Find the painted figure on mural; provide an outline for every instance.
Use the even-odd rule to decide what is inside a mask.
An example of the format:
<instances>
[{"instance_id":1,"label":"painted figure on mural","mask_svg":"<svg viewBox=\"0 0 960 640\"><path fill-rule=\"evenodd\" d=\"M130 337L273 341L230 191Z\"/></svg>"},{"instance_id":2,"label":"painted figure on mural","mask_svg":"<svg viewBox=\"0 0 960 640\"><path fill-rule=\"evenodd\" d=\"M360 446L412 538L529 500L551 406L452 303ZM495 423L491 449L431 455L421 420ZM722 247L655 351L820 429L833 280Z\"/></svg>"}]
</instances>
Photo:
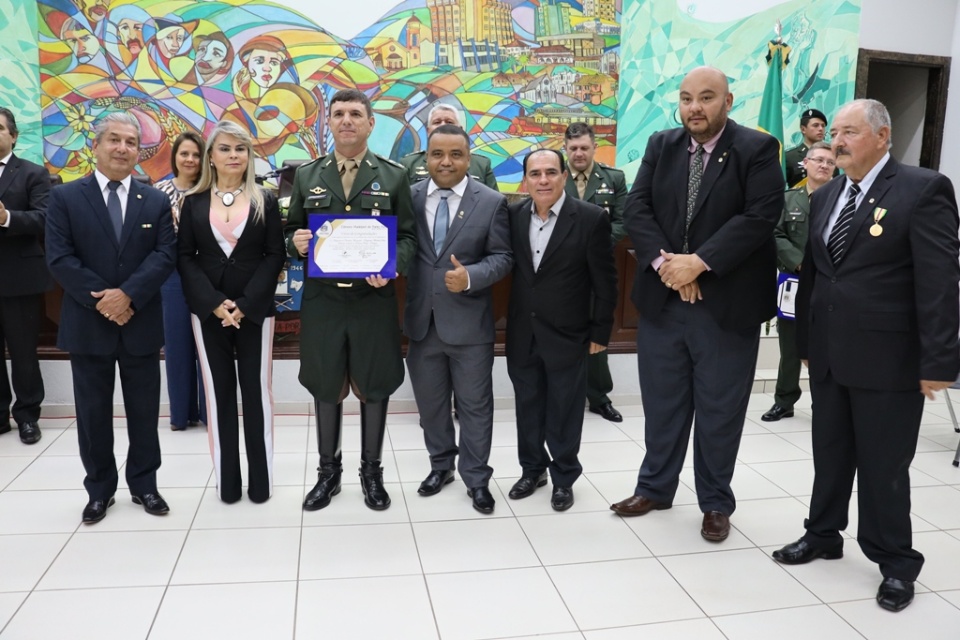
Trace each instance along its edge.
<instances>
[{"instance_id":1,"label":"painted figure on mural","mask_svg":"<svg viewBox=\"0 0 960 640\"><path fill-rule=\"evenodd\" d=\"M150 66L160 79L171 83L182 79L192 67L193 62L187 55L192 46L192 34L198 25L198 21L183 22L177 17L154 18L144 24L143 29Z\"/></svg>"},{"instance_id":2,"label":"painted figure on mural","mask_svg":"<svg viewBox=\"0 0 960 640\"><path fill-rule=\"evenodd\" d=\"M80 64L92 63L101 50L100 42L86 25L73 18L68 18L63 24L60 30L60 38L70 49Z\"/></svg>"},{"instance_id":3,"label":"painted figure on mural","mask_svg":"<svg viewBox=\"0 0 960 640\"><path fill-rule=\"evenodd\" d=\"M93 28L96 31L99 24L106 18L108 10L109 0L72 0L73 3Z\"/></svg>"},{"instance_id":4,"label":"painted figure on mural","mask_svg":"<svg viewBox=\"0 0 960 640\"><path fill-rule=\"evenodd\" d=\"M193 70L184 78L184 82L207 86L221 84L229 75L234 57L234 51L230 42L222 32L217 32L195 36L194 41L195 60Z\"/></svg>"},{"instance_id":5,"label":"painted figure on mural","mask_svg":"<svg viewBox=\"0 0 960 640\"><path fill-rule=\"evenodd\" d=\"M244 68L239 71L234 79L234 85L235 93L239 96L254 99L259 98L263 92L276 84L280 76L290 66L290 57L283 43L279 38L268 35L254 37L239 50L239 58Z\"/></svg>"},{"instance_id":6,"label":"painted figure on mural","mask_svg":"<svg viewBox=\"0 0 960 640\"><path fill-rule=\"evenodd\" d=\"M135 69L135 64L139 55L145 48L145 43L143 30L145 22L150 19L150 15L140 7L133 5L124 5L110 10L104 42L108 54L119 68L118 70L125 70L128 77Z\"/></svg>"}]
</instances>

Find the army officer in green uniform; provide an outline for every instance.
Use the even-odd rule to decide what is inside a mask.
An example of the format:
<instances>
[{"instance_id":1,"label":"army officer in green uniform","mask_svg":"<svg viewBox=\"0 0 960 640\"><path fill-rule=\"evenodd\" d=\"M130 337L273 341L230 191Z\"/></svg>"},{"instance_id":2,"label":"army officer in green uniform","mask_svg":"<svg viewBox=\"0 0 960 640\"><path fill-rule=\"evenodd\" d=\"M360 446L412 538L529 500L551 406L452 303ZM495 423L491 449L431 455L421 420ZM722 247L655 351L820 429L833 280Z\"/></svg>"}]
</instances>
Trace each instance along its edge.
<instances>
[{"instance_id":1,"label":"army officer in green uniform","mask_svg":"<svg viewBox=\"0 0 960 640\"><path fill-rule=\"evenodd\" d=\"M342 402L351 387L361 402L361 432L362 446L360 475L366 506L376 510L386 509L391 503L383 484L381 457L389 396L402 384L404 377L397 303L393 281L374 274L363 279L306 278L301 309L301 362L299 380L311 393L315 402L320 463L318 481L303 501L304 510L325 508L341 488L341 442ZM298 168L295 175L287 225L287 247L291 256L303 258L308 251L311 234L307 224L309 214L342 213L370 216L397 216L397 271L404 273L416 250L415 224L408 180L402 166L368 151L367 141L375 123L369 98L357 90L340 90L330 100L328 125L335 141L335 151Z\"/></svg>"},{"instance_id":2,"label":"army officer in green uniform","mask_svg":"<svg viewBox=\"0 0 960 640\"><path fill-rule=\"evenodd\" d=\"M454 105L442 103L436 103L429 112L427 126L427 137L438 127L445 124L455 125L465 130L465 119L461 110ZM490 159L476 154L471 154L468 172L471 177L492 189L498 191L498 185L492 170ZM409 180L411 185L429 178L426 162L426 150L405 155L400 161L407 170Z\"/></svg>"},{"instance_id":3,"label":"army officer in green uniform","mask_svg":"<svg viewBox=\"0 0 960 640\"><path fill-rule=\"evenodd\" d=\"M781 218L774 232L777 247L778 269L782 272L794 275L799 275L809 231L810 198L815 190L830 181L836 167L835 156L829 144L822 142L813 143L802 162L807 176L806 183L800 188L788 190L785 194L785 203ZM794 405L801 395L799 383L801 365L796 346L796 324L794 320L778 317L777 324L781 356L775 393L775 403L772 408L761 416L761 420L771 422L794 416Z\"/></svg>"},{"instance_id":4,"label":"army officer in green uniform","mask_svg":"<svg viewBox=\"0 0 960 640\"><path fill-rule=\"evenodd\" d=\"M605 209L609 215L612 229L612 243L614 247L625 235L623 224L623 210L627 194L624 172L594 160L597 145L592 127L584 123L573 123L566 130L564 136L564 148L569 168L565 190L568 195L597 205ZM614 389L608 363L606 350L587 356L587 395L589 410L612 422L622 422L622 415L614 408L608 394Z\"/></svg>"},{"instance_id":5,"label":"army officer in green uniform","mask_svg":"<svg viewBox=\"0 0 960 640\"><path fill-rule=\"evenodd\" d=\"M827 128L827 120L825 115L817 109L807 109L801 114L800 129L803 139L800 145L786 151L785 155L786 183L788 189L792 189L802 185L802 181L808 176L804 166L804 160L809 149L816 143L824 140Z\"/></svg>"}]
</instances>

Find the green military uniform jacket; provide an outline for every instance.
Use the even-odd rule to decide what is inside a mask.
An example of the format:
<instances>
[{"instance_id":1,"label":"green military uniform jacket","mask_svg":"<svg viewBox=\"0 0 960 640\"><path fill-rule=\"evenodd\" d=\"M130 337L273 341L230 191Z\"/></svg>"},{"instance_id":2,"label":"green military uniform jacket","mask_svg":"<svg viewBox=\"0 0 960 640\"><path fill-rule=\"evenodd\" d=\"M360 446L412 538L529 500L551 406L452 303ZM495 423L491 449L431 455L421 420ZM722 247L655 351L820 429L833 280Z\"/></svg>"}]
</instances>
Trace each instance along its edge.
<instances>
[{"instance_id":1,"label":"green military uniform jacket","mask_svg":"<svg viewBox=\"0 0 960 640\"><path fill-rule=\"evenodd\" d=\"M403 364L400 349L400 332L393 281L381 289L374 289L362 279L305 278L301 314L301 360L300 381L316 398L328 402L339 402L344 378L339 371L330 374L330 362L338 362L344 346L334 335L342 333L339 328L349 325L351 330L362 331L365 337L364 349L380 354L378 366L355 362L349 364L351 376L372 401L388 397L403 381ZM409 185L404 167L390 160L376 155L368 150L358 167L350 197L345 197L335 155L331 153L298 168L294 178L286 229L288 254L300 257L291 239L297 229L308 228L309 214L338 213L371 216L395 216L397 220L397 272L405 273L417 249L416 227ZM325 332L317 326L334 322L338 330ZM323 323L316 322L322 313Z\"/></svg>"},{"instance_id":2,"label":"green military uniform jacket","mask_svg":"<svg viewBox=\"0 0 960 640\"><path fill-rule=\"evenodd\" d=\"M808 239L809 227L810 198L805 186L801 188L788 190L785 194L785 203L781 218L774 232L777 249L778 269L784 273L796 274L803 259L805 247Z\"/></svg>"},{"instance_id":3,"label":"green military uniform jacket","mask_svg":"<svg viewBox=\"0 0 960 640\"><path fill-rule=\"evenodd\" d=\"M625 184L625 176L623 171L595 161L585 189L583 201L592 203L605 209L609 215L612 229L612 242L615 246L625 235L625 231L623 223L623 214L627 191ZM574 177L576 172L568 165L568 177L565 189L568 196L579 199L577 187Z\"/></svg>"},{"instance_id":4,"label":"green military uniform jacket","mask_svg":"<svg viewBox=\"0 0 960 640\"><path fill-rule=\"evenodd\" d=\"M806 178L806 169L800 164L805 157L809 148L804 142L798 146L786 151L785 156L786 180L787 188L792 189L796 187L798 183Z\"/></svg>"},{"instance_id":5,"label":"green military uniform jacket","mask_svg":"<svg viewBox=\"0 0 960 640\"><path fill-rule=\"evenodd\" d=\"M491 162L487 157L472 153L468 172L472 178L499 192L497 181L492 170ZM410 185L429 178L426 162L426 150L406 155L400 159L400 163L406 168Z\"/></svg>"}]
</instances>

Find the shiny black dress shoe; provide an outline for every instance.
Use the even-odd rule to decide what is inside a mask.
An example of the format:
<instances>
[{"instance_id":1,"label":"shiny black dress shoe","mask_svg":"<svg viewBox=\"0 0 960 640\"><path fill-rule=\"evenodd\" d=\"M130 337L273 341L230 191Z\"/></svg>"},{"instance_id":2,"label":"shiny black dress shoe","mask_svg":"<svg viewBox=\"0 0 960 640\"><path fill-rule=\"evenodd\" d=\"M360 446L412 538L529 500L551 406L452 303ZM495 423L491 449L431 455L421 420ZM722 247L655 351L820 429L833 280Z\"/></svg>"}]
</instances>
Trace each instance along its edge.
<instances>
[{"instance_id":1,"label":"shiny black dress shoe","mask_svg":"<svg viewBox=\"0 0 960 640\"><path fill-rule=\"evenodd\" d=\"M495 500L487 486L473 488L468 490L468 496L472 498L473 504L473 508L480 513L487 514L493 513L495 506Z\"/></svg>"},{"instance_id":2,"label":"shiny black dress shoe","mask_svg":"<svg viewBox=\"0 0 960 640\"><path fill-rule=\"evenodd\" d=\"M911 581L905 581L893 578L884 578L878 590L876 598L880 607L893 612L899 612L906 608L914 599L914 583Z\"/></svg>"},{"instance_id":3,"label":"shiny black dress shoe","mask_svg":"<svg viewBox=\"0 0 960 640\"><path fill-rule=\"evenodd\" d=\"M455 480L455 474L453 470L432 470L428 475L421 483L417 491L420 496L431 496L439 493L444 486L451 483Z\"/></svg>"},{"instance_id":4,"label":"shiny black dress shoe","mask_svg":"<svg viewBox=\"0 0 960 640\"><path fill-rule=\"evenodd\" d=\"M825 550L813 546L802 539L791 543L772 553L773 559L780 563L789 565L804 564L819 558L830 560L839 559L843 557L842 549L833 551Z\"/></svg>"},{"instance_id":5,"label":"shiny black dress shoe","mask_svg":"<svg viewBox=\"0 0 960 640\"><path fill-rule=\"evenodd\" d=\"M787 418L794 417L794 410L791 408L786 408L778 404L774 404L772 408L761 416L761 420L767 422L773 422L778 421L783 418Z\"/></svg>"},{"instance_id":6,"label":"shiny black dress shoe","mask_svg":"<svg viewBox=\"0 0 960 640\"><path fill-rule=\"evenodd\" d=\"M37 422L26 422L19 425L20 439L22 443L29 445L38 442L41 438L41 432Z\"/></svg>"},{"instance_id":7,"label":"shiny black dress shoe","mask_svg":"<svg viewBox=\"0 0 960 640\"><path fill-rule=\"evenodd\" d=\"M508 494L509 499L522 499L531 496L537 488L545 486L547 482L547 472L545 471L538 476L532 476L524 475L514 484Z\"/></svg>"},{"instance_id":8,"label":"shiny black dress shoe","mask_svg":"<svg viewBox=\"0 0 960 640\"><path fill-rule=\"evenodd\" d=\"M169 513L169 508L165 500L157 493L147 493L140 495L132 495L132 503L142 505L147 513L153 515L164 515Z\"/></svg>"},{"instance_id":9,"label":"shiny black dress shoe","mask_svg":"<svg viewBox=\"0 0 960 640\"><path fill-rule=\"evenodd\" d=\"M12 428L8 418L6 421L0 421L0 435L11 432Z\"/></svg>"},{"instance_id":10,"label":"shiny black dress shoe","mask_svg":"<svg viewBox=\"0 0 960 640\"><path fill-rule=\"evenodd\" d=\"M565 511L574 505L574 495L571 487L564 487L554 486L553 489L551 499L551 506L556 511Z\"/></svg>"},{"instance_id":11,"label":"shiny black dress shoe","mask_svg":"<svg viewBox=\"0 0 960 640\"><path fill-rule=\"evenodd\" d=\"M109 499L103 500L104 499L91 500L84 509L82 515L82 522L85 524L92 524L100 521L105 517L107 509L115 503L115 499L112 495Z\"/></svg>"},{"instance_id":12,"label":"shiny black dress shoe","mask_svg":"<svg viewBox=\"0 0 960 640\"><path fill-rule=\"evenodd\" d=\"M341 491L341 471L336 468L327 469L321 468L316 485L306 496L303 503L303 509L309 511L313 511L321 509L329 505L333 496L338 495Z\"/></svg>"},{"instance_id":13,"label":"shiny black dress shoe","mask_svg":"<svg viewBox=\"0 0 960 640\"><path fill-rule=\"evenodd\" d=\"M361 485L364 496L364 502L370 509L377 510L385 510L390 506L391 500L384 486L382 468L378 467L374 470L370 470L362 469L360 473Z\"/></svg>"},{"instance_id":14,"label":"shiny black dress shoe","mask_svg":"<svg viewBox=\"0 0 960 640\"><path fill-rule=\"evenodd\" d=\"M171 423L170 426L171 431L185 431L188 427L190 425L178 425Z\"/></svg>"},{"instance_id":15,"label":"shiny black dress shoe","mask_svg":"<svg viewBox=\"0 0 960 640\"><path fill-rule=\"evenodd\" d=\"M612 404L609 402L598 407L589 407L589 411L592 413L598 414L606 420L617 423L623 422L623 418L619 411L614 408Z\"/></svg>"}]
</instances>

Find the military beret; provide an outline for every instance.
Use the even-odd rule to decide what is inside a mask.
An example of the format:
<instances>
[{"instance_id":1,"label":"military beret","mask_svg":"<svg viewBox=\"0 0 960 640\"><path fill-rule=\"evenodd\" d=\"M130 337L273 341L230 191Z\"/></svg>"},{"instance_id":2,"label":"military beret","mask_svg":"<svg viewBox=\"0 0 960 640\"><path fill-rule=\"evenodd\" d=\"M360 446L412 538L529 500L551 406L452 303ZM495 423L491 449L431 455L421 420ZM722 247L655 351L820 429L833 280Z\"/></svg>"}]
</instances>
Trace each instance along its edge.
<instances>
[{"instance_id":1,"label":"military beret","mask_svg":"<svg viewBox=\"0 0 960 640\"><path fill-rule=\"evenodd\" d=\"M823 112L816 109L808 109L801 113L801 124L802 124L808 121L812 118L817 118L821 120L825 123L827 122L827 119Z\"/></svg>"}]
</instances>

